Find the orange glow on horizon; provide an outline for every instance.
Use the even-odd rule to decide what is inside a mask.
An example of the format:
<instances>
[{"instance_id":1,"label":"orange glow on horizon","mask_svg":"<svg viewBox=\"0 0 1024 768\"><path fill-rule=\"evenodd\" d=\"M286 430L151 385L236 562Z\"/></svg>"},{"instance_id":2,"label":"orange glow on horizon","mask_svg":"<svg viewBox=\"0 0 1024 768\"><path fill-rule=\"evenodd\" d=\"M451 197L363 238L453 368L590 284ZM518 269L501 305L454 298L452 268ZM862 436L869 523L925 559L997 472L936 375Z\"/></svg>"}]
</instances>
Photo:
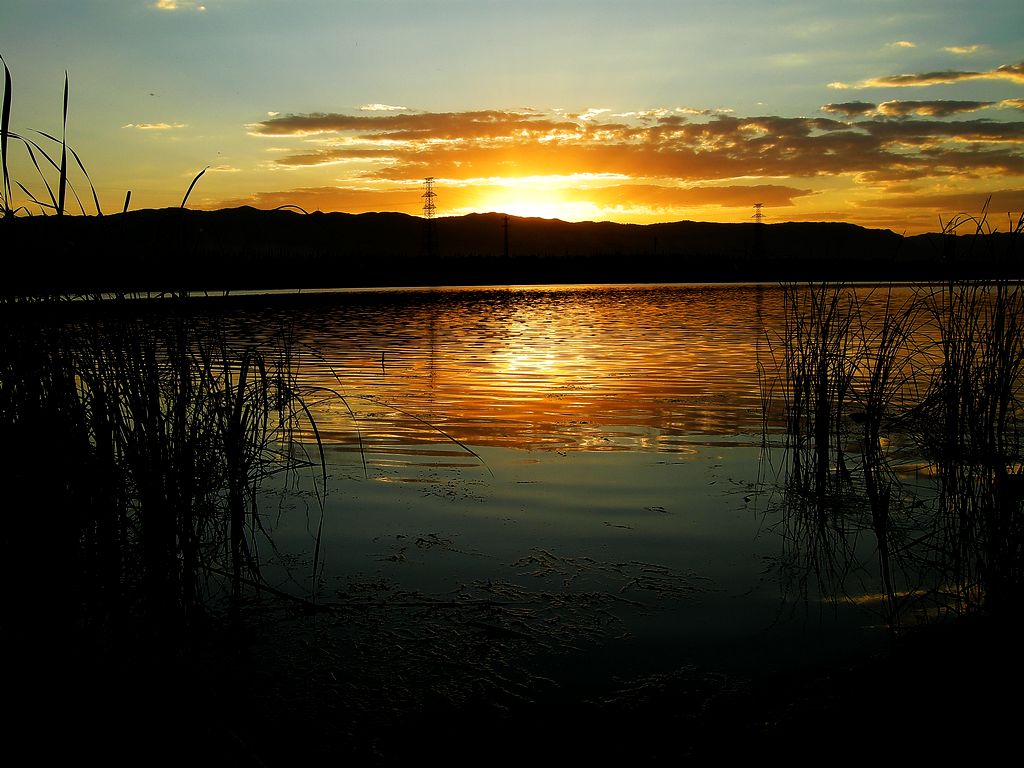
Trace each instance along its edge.
<instances>
[{"instance_id":1,"label":"orange glow on horizon","mask_svg":"<svg viewBox=\"0 0 1024 768\"><path fill-rule=\"evenodd\" d=\"M601 210L589 202L567 200L565 190L547 187L525 188L518 186L484 191L468 209L477 212L497 212L520 217L534 217L572 221L597 218L601 215Z\"/></svg>"}]
</instances>

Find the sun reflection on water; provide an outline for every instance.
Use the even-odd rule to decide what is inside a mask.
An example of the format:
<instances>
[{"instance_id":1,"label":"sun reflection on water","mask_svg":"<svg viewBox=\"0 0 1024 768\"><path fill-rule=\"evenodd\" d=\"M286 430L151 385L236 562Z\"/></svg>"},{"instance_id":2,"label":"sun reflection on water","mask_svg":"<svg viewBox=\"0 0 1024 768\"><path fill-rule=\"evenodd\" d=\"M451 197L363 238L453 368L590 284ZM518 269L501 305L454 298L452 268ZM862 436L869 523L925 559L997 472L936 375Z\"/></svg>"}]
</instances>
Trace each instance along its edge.
<instances>
[{"instance_id":1,"label":"sun reflection on water","mask_svg":"<svg viewBox=\"0 0 1024 768\"><path fill-rule=\"evenodd\" d=\"M469 445L510 447L525 450L595 450L684 451L688 443L715 435L759 435L761 427L760 394L755 361L766 334L759 309L777 298L773 290L758 286L716 287L568 286L560 287L422 290L344 294L335 307L320 307L305 328L299 320L304 345L317 351L304 370L307 384L343 390L346 400L321 407L320 436L340 448L387 453L453 440Z\"/></svg>"}]
</instances>

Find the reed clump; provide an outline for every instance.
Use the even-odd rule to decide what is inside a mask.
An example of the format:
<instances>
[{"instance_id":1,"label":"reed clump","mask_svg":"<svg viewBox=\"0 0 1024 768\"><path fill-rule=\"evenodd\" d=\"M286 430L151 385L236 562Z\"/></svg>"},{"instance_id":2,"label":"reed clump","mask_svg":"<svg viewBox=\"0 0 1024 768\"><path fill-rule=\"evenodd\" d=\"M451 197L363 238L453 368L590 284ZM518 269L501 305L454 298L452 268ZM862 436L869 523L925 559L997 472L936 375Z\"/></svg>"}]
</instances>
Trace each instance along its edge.
<instances>
[{"instance_id":1,"label":"reed clump","mask_svg":"<svg viewBox=\"0 0 1024 768\"><path fill-rule=\"evenodd\" d=\"M981 604L993 610L1019 610L1024 596L1024 518L1021 513L1024 488L1021 447L1021 423L1024 388L1024 286L1019 282L997 281L986 284L953 282L929 293L925 302L933 320L942 361L933 379L920 430L933 458L943 489L938 505L937 534L941 551L953 554L945 564L956 604L968 609Z\"/></svg>"},{"instance_id":2,"label":"reed clump","mask_svg":"<svg viewBox=\"0 0 1024 768\"><path fill-rule=\"evenodd\" d=\"M1024 410L1024 289L1018 280L975 281L952 278L945 284L919 287L900 300L892 288L860 289L834 284L784 286L786 322L771 347L786 418L783 509L784 561L788 583L804 590L812 579L826 593L837 597L854 587L848 577L857 573L862 593L867 579L877 581L872 588L887 622L897 627L909 612L926 604L941 611L1019 614L1024 598L1024 462L1021 452L1021 420ZM977 234L988 233L985 215L955 218L944 226L945 237L969 224ZM1023 216L1010 226L1016 242L1024 231ZM907 473L906 465L917 463L917 472Z\"/></svg>"},{"instance_id":3,"label":"reed clump","mask_svg":"<svg viewBox=\"0 0 1024 768\"><path fill-rule=\"evenodd\" d=\"M229 335L216 316L190 316L177 300L155 312L153 300L133 311L92 304L9 303L0 305L4 320L0 338L0 430L13 499L9 509L10 539L17 553L10 564L15 572L38 575L38 586L26 600L26 611L44 594L45 620L53 632L80 632L142 639L173 648L187 642L192 631L237 609L247 585L260 587L259 547L268 541L259 505L260 485L272 474L308 464L294 448L295 430L309 426L288 336L282 332L271 345L247 343Z\"/></svg>"},{"instance_id":4,"label":"reed clump","mask_svg":"<svg viewBox=\"0 0 1024 768\"><path fill-rule=\"evenodd\" d=\"M57 133L12 130L12 75L1 55L4 77L0 124L0 241L10 246L8 281L0 290L0 431L3 463L12 481L10 527L16 555L8 561L11 578L33 572L40 587L19 606L28 612L40 604L56 607L42 612L43 635L85 631L114 636L144 635L162 645L177 646L224 605L236 614L247 585L265 589L259 570L261 542L269 543L259 510L260 487L270 474L291 472L301 466L320 469L314 485L321 512L313 570L318 570L326 465L312 413L297 382L297 353L287 327L269 338L266 328L230 329L226 315L200 308L176 276L164 275L162 292L70 293L53 274L41 286L17 281L17 258L43 259L64 252L85 274L91 254L77 253L66 224L48 231L47 242L19 240L10 218L37 214L64 218L71 197L78 202L83 221L91 220L68 172L76 164L91 192L97 218L103 216L96 191L78 153L68 144L69 82L65 72L61 131ZM36 171L36 193L9 173L10 145L19 145ZM206 169L193 177L182 199L182 210ZM181 253L189 248L184 225L178 237ZM29 203L16 204L14 185Z\"/></svg>"}]
</instances>

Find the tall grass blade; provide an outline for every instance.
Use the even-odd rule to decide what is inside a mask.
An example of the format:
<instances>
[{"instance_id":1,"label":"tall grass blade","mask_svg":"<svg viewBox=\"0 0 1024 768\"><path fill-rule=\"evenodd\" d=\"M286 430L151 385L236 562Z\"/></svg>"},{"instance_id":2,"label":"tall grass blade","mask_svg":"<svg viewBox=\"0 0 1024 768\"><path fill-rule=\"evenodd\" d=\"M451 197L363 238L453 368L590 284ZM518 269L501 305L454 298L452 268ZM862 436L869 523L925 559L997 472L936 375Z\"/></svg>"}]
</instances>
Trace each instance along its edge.
<instances>
[{"instance_id":1,"label":"tall grass blade","mask_svg":"<svg viewBox=\"0 0 1024 768\"><path fill-rule=\"evenodd\" d=\"M476 458L492 477L494 476L493 471L482 457L478 453L462 442L441 428L418 415L397 407L391 404L387 404L388 408L409 418L414 420L444 437L452 443ZM376 404L383 404L373 398L364 398Z\"/></svg>"},{"instance_id":2,"label":"tall grass blade","mask_svg":"<svg viewBox=\"0 0 1024 768\"><path fill-rule=\"evenodd\" d=\"M71 146L67 145L65 150L71 153L86 178L92 192L98 215L102 216L102 212L100 208L95 188L88 173L76 151ZM87 215L83 204L73 183L68 178L67 185L74 197L83 216ZM62 144L62 140L46 132L36 130L35 132L44 137L58 144ZM60 171L59 167L51 161L55 168Z\"/></svg>"},{"instance_id":3,"label":"tall grass blade","mask_svg":"<svg viewBox=\"0 0 1024 768\"><path fill-rule=\"evenodd\" d=\"M17 184L31 201L35 204L39 206L44 216L47 208L54 209L56 208L55 204L53 205L45 203L39 200L20 182L16 182Z\"/></svg>"},{"instance_id":4,"label":"tall grass blade","mask_svg":"<svg viewBox=\"0 0 1024 768\"><path fill-rule=\"evenodd\" d=\"M66 129L68 109L69 84L67 71L65 73L65 78L63 98L63 113L61 150L61 160L59 172L57 216L61 217L64 213L67 182L67 156Z\"/></svg>"},{"instance_id":5,"label":"tall grass blade","mask_svg":"<svg viewBox=\"0 0 1024 768\"><path fill-rule=\"evenodd\" d=\"M72 154L79 168L82 172L90 186L90 190L92 194L97 216L102 216L103 214L95 187L88 172L85 167L78 154L72 147L68 147Z\"/></svg>"},{"instance_id":6,"label":"tall grass blade","mask_svg":"<svg viewBox=\"0 0 1024 768\"><path fill-rule=\"evenodd\" d=\"M56 168L56 164L42 148L37 143L16 134L11 134L23 142L29 154L30 159L34 166L46 190L51 201L50 207L56 210L57 206L57 200L50 185L41 169L33 147L37 150ZM24 190L24 186L19 183L19 186Z\"/></svg>"},{"instance_id":7,"label":"tall grass blade","mask_svg":"<svg viewBox=\"0 0 1024 768\"><path fill-rule=\"evenodd\" d=\"M325 512L325 497L314 487L320 510L320 515L315 540L311 577L311 599L315 604L318 591L317 587ZM321 479L323 484L324 494L326 494L327 474L326 455L319 429L307 404L301 397L297 399L299 408L305 413L314 436L317 448L320 465Z\"/></svg>"},{"instance_id":8,"label":"tall grass blade","mask_svg":"<svg viewBox=\"0 0 1024 768\"><path fill-rule=\"evenodd\" d=\"M181 203L180 208L185 208L187 200L196 184L210 166L207 166L195 176L188 188Z\"/></svg>"},{"instance_id":9,"label":"tall grass blade","mask_svg":"<svg viewBox=\"0 0 1024 768\"><path fill-rule=\"evenodd\" d=\"M1 55L0 60L3 64L5 81L2 108L0 115L0 166L2 166L3 180L3 212L5 216L11 215L11 190L7 156L7 152L10 122L12 91L12 81L9 68Z\"/></svg>"},{"instance_id":10,"label":"tall grass blade","mask_svg":"<svg viewBox=\"0 0 1024 768\"><path fill-rule=\"evenodd\" d=\"M127 213L131 197L131 190L127 190L124 201L122 213Z\"/></svg>"}]
</instances>

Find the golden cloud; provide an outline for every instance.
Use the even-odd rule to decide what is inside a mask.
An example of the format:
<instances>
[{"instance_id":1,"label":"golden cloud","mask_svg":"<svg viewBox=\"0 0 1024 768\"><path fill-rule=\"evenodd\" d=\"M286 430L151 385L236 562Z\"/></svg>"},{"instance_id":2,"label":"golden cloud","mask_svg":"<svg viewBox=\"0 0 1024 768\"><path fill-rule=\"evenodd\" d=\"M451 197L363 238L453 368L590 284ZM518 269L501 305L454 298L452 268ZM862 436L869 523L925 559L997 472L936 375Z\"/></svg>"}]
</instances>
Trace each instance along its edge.
<instances>
[{"instance_id":1,"label":"golden cloud","mask_svg":"<svg viewBox=\"0 0 1024 768\"><path fill-rule=\"evenodd\" d=\"M931 117L946 117L960 113L972 112L991 107L996 106L998 102L940 100L932 101L899 101L895 100L881 103L876 109L879 115L901 117L911 115Z\"/></svg>"},{"instance_id":2,"label":"golden cloud","mask_svg":"<svg viewBox=\"0 0 1024 768\"><path fill-rule=\"evenodd\" d=\"M202 12L206 10L206 6L191 0L158 0L151 6L155 9L163 11L194 10Z\"/></svg>"},{"instance_id":3,"label":"golden cloud","mask_svg":"<svg viewBox=\"0 0 1024 768\"><path fill-rule=\"evenodd\" d=\"M877 108L876 104L865 102L858 101L854 102L832 103L824 105L820 108L823 112L842 114L848 117L858 117L873 114Z\"/></svg>"},{"instance_id":4,"label":"golden cloud","mask_svg":"<svg viewBox=\"0 0 1024 768\"><path fill-rule=\"evenodd\" d=\"M186 124L178 123L172 124L162 122L158 123L130 123L122 126L122 128L128 128L146 131L162 131L180 129L186 127Z\"/></svg>"},{"instance_id":5,"label":"golden cloud","mask_svg":"<svg viewBox=\"0 0 1024 768\"><path fill-rule=\"evenodd\" d=\"M1003 79L1018 83L1024 83L1024 62L1002 65L992 70L980 72L972 71L947 70L922 73L891 75L866 80L855 86L859 88L876 87L902 87L925 86L954 83L962 81L986 79Z\"/></svg>"},{"instance_id":6,"label":"golden cloud","mask_svg":"<svg viewBox=\"0 0 1024 768\"><path fill-rule=\"evenodd\" d=\"M341 113L318 113L280 116L259 122L252 127L254 134L268 136L303 136L320 134L362 132L366 137L383 136L394 139L508 137L522 131L554 130L560 128L575 128L578 124L572 121L548 118L538 114L502 110L456 113L429 113L386 115L349 115Z\"/></svg>"},{"instance_id":7,"label":"golden cloud","mask_svg":"<svg viewBox=\"0 0 1024 768\"><path fill-rule=\"evenodd\" d=\"M748 208L759 202L772 208L794 206L794 198L816 194L813 190L796 188L782 185L744 185L681 187L654 185L624 184L585 190L571 190L563 194L568 200L576 202L589 202L599 206L622 205L658 209L670 209L712 206Z\"/></svg>"},{"instance_id":8,"label":"golden cloud","mask_svg":"<svg viewBox=\"0 0 1024 768\"><path fill-rule=\"evenodd\" d=\"M948 46L943 48L944 51L958 55L970 55L979 51L982 46L975 44L970 45L958 46Z\"/></svg>"},{"instance_id":9,"label":"golden cloud","mask_svg":"<svg viewBox=\"0 0 1024 768\"><path fill-rule=\"evenodd\" d=\"M905 117L944 117L994 106L996 102L940 101L889 102L878 105L854 102L825 105L824 110L852 117L879 115L901 120L864 120L852 123L826 118L738 117L718 115L705 122L693 122L681 115L644 116L631 120L602 120L599 115L576 121L541 114L500 111L362 116L335 114L290 115L267 120L254 126L256 134L299 137L314 134L335 134L315 149L289 152L274 159L273 166L292 169L346 163L358 168L357 178L409 182L429 175L453 180L481 178L613 173L626 178L671 180L676 184L746 177L806 178L868 173L880 178L912 178L947 173L953 158L960 164L953 174L1010 173L1021 166L1021 153L1013 145L1024 143L1024 123L983 120L937 121ZM972 145L970 153L963 154L963 145Z\"/></svg>"},{"instance_id":10,"label":"golden cloud","mask_svg":"<svg viewBox=\"0 0 1024 768\"><path fill-rule=\"evenodd\" d=\"M981 211L987 200L989 213L1018 212L1024 211L1024 189L1001 189L988 194L980 193L950 193L923 195L918 192L911 195L901 195L864 201L864 204L883 206L891 208L914 208L931 209L948 212L976 212ZM993 224L997 223L993 217Z\"/></svg>"}]
</instances>

